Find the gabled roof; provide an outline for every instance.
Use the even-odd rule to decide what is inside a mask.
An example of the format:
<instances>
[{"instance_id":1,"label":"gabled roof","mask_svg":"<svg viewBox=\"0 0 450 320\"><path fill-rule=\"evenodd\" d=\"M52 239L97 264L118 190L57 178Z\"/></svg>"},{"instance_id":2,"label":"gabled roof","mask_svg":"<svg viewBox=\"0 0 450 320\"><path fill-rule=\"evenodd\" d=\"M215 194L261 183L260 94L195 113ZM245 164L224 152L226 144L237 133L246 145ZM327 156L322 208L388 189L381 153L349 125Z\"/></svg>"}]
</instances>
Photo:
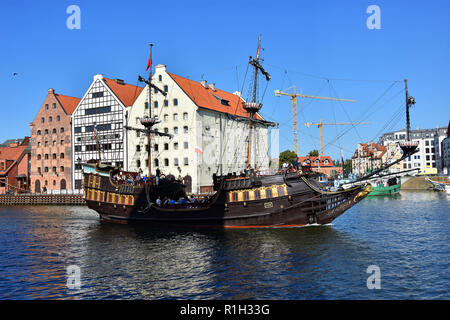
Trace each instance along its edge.
<instances>
[{"instance_id":1,"label":"gabled roof","mask_svg":"<svg viewBox=\"0 0 450 320\"><path fill-rule=\"evenodd\" d=\"M0 160L6 160L13 161L5 170L1 171L0 170L0 174L5 174L20 158L27 149L29 145L29 137L25 137L18 146L14 146L12 147L10 146L0 147Z\"/></svg>"},{"instance_id":2,"label":"gabled roof","mask_svg":"<svg viewBox=\"0 0 450 320\"><path fill-rule=\"evenodd\" d=\"M310 161L310 165L313 167L317 167L316 160L320 160L319 161L320 166L324 167L325 166L329 167L333 167L335 166L330 156L314 157L316 156L308 156L304 157L298 157L298 160L300 164L302 164L308 160ZM326 162L327 159L327 164Z\"/></svg>"},{"instance_id":3,"label":"gabled roof","mask_svg":"<svg viewBox=\"0 0 450 320\"><path fill-rule=\"evenodd\" d=\"M369 143L366 143L362 144L362 154L359 154L359 157L370 157L374 159L381 159L384 154L387 150L385 146L380 145L373 142ZM357 148L352 158L354 158L352 159L358 158L358 148ZM375 152L381 152L379 155L375 154Z\"/></svg>"},{"instance_id":4,"label":"gabled roof","mask_svg":"<svg viewBox=\"0 0 450 320\"><path fill-rule=\"evenodd\" d=\"M107 85L121 101L125 107L132 106L135 101L143 90L145 88L129 84L117 79L113 79L103 78L104 81Z\"/></svg>"},{"instance_id":5,"label":"gabled roof","mask_svg":"<svg viewBox=\"0 0 450 320\"><path fill-rule=\"evenodd\" d=\"M81 99L79 98L63 95L59 94L55 94L56 97L68 115L71 115L77 106Z\"/></svg>"},{"instance_id":6,"label":"gabled roof","mask_svg":"<svg viewBox=\"0 0 450 320\"><path fill-rule=\"evenodd\" d=\"M201 83L170 73L168 73L178 85L198 107L243 117L249 117L250 115L243 107L243 101L239 96L216 88L214 88L215 91L209 87L205 88ZM255 118L259 120L264 120L259 114L255 114Z\"/></svg>"}]
</instances>

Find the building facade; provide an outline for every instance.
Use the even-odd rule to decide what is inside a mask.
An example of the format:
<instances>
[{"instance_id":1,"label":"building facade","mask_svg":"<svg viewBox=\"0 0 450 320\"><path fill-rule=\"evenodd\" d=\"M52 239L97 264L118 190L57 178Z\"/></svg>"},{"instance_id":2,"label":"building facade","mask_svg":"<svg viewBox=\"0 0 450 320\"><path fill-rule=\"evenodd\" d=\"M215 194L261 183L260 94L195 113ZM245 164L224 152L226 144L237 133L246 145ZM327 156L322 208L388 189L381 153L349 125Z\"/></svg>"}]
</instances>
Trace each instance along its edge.
<instances>
[{"instance_id":1,"label":"building facade","mask_svg":"<svg viewBox=\"0 0 450 320\"><path fill-rule=\"evenodd\" d=\"M17 140L8 140L0 146L0 194L4 194L10 192L25 192L29 190L30 150L30 140L28 136L23 139Z\"/></svg>"},{"instance_id":2,"label":"building facade","mask_svg":"<svg viewBox=\"0 0 450 320\"><path fill-rule=\"evenodd\" d=\"M138 86L130 85L119 79L109 79L97 74L81 100L72 115L72 155L73 176L72 181L75 189L82 189L82 169L81 164L93 159L98 160L100 155L102 163L114 165L119 165L126 170L128 169L127 145L128 141L128 136L124 127L127 123L128 111L144 88Z\"/></svg>"},{"instance_id":3,"label":"building facade","mask_svg":"<svg viewBox=\"0 0 450 320\"><path fill-rule=\"evenodd\" d=\"M446 137L442 140L441 145L441 155L442 169L442 173L446 175L450 174L450 120L449 123L447 130Z\"/></svg>"},{"instance_id":4,"label":"building facade","mask_svg":"<svg viewBox=\"0 0 450 320\"><path fill-rule=\"evenodd\" d=\"M352 172L357 174L358 176L362 176L368 172L377 169L381 167L383 163L383 157L384 155L386 160L385 152L386 154L387 148L383 146L372 142L368 143L359 144L352 158Z\"/></svg>"},{"instance_id":5,"label":"building facade","mask_svg":"<svg viewBox=\"0 0 450 320\"><path fill-rule=\"evenodd\" d=\"M131 109L128 120L129 126L143 128L138 119L151 111L152 116L157 116L161 122L154 126L155 129L173 135L173 138L152 136L152 175L158 167L163 174L183 178L189 192L207 192L212 191L212 174L239 173L246 168L247 150L247 144L249 133L249 116L243 107L243 100L238 93L230 93L216 88L214 83L208 84L205 80L198 82L167 72L165 65L156 65L152 79L152 83L165 92L166 96L154 89L152 91L151 106L148 105L149 97L148 86L144 89ZM251 165L261 170L269 169L269 145L268 128L272 125L257 114L252 139ZM129 169L135 171L140 169L147 175L147 137L131 130L128 133L128 157Z\"/></svg>"},{"instance_id":6,"label":"building facade","mask_svg":"<svg viewBox=\"0 0 450 320\"><path fill-rule=\"evenodd\" d=\"M410 131L410 140L419 143L418 147L419 152L409 157L403 161L403 169L412 169L417 168L422 170L425 169L435 168L437 172L441 173L443 171L440 147L441 143L446 136L447 128L443 127L439 127L434 129L419 129ZM391 143L396 143L402 141L406 141L406 130L400 130L398 131L384 134L380 137L379 144L385 146Z\"/></svg>"},{"instance_id":7,"label":"building facade","mask_svg":"<svg viewBox=\"0 0 450 320\"><path fill-rule=\"evenodd\" d=\"M39 193L43 190L59 190L72 189L72 182L71 115L80 100L79 98L54 93L54 89L49 89L47 96L34 119L30 124L31 140L31 172L30 176L31 182L31 192L35 193Z\"/></svg>"},{"instance_id":8,"label":"building facade","mask_svg":"<svg viewBox=\"0 0 450 320\"><path fill-rule=\"evenodd\" d=\"M303 167L310 167L311 171L318 172L322 173L328 177L334 178L343 173L343 167L336 167L331 157L327 156L318 157L312 156L307 156L305 157L298 157L298 163Z\"/></svg>"}]
</instances>

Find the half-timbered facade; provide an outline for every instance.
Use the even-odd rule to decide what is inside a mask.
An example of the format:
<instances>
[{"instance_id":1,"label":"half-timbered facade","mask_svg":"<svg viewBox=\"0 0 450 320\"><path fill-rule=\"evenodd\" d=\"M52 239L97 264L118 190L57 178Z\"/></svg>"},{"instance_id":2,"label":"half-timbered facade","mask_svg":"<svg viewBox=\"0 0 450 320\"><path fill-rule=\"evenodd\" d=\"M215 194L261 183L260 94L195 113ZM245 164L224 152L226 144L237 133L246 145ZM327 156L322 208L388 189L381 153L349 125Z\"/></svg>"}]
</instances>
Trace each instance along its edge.
<instances>
[{"instance_id":1,"label":"half-timbered facade","mask_svg":"<svg viewBox=\"0 0 450 320\"><path fill-rule=\"evenodd\" d=\"M133 104L142 91L142 87L131 85L119 79L109 79L97 74L72 115L72 125L73 141L72 145L73 157L73 183L75 189L82 189L82 175L81 164L93 159L98 160L100 156L102 163L121 166L125 169L128 169L127 147L128 137L124 127L127 122L128 110Z\"/></svg>"}]
</instances>

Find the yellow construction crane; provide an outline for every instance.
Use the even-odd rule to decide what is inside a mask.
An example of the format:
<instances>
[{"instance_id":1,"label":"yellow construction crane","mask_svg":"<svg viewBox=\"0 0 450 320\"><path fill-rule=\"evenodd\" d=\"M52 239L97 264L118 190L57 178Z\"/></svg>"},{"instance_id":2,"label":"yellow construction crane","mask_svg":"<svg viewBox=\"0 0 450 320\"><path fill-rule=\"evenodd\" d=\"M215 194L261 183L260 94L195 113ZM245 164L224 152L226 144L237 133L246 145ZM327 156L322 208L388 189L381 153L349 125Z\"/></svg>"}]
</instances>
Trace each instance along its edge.
<instances>
[{"instance_id":1,"label":"yellow construction crane","mask_svg":"<svg viewBox=\"0 0 450 320\"><path fill-rule=\"evenodd\" d=\"M295 85L293 88L293 93L288 93L277 90L274 91L276 97L280 97L282 95L290 96L292 101L292 106L293 128L293 138L294 152L299 156L298 151L299 153L298 144L298 137L297 116L297 97L304 98L318 99L327 100L337 101L352 102L356 102L356 100L347 99L343 99L328 97L315 96L303 94L297 94Z\"/></svg>"},{"instance_id":2,"label":"yellow construction crane","mask_svg":"<svg viewBox=\"0 0 450 320\"><path fill-rule=\"evenodd\" d=\"M305 126L308 127L313 125L317 125L320 130L320 142L321 148L320 155L322 158L324 153L323 150L323 126L326 125L351 125L366 124L370 124L370 122L366 122L350 123L323 123L322 120L318 123L313 123L309 122L305 123Z\"/></svg>"}]
</instances>

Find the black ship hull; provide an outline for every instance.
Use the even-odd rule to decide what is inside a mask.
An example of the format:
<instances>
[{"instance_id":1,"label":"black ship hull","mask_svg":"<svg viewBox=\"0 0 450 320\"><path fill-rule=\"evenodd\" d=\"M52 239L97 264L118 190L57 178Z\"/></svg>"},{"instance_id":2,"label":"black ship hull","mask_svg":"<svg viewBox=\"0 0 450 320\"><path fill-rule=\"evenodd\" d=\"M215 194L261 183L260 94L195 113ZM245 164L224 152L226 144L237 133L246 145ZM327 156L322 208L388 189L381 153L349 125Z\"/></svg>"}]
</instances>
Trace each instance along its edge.
<instances>
[{"instance_id":1,"label":"black ship hull","mask_svg":"<svg viewBox=\"0 0 450 320\"><path fill-rule=\"evenodd\" d=\"M363 199L370 191L370 185L355 187L351 189L334 192L329 192L322 190L321 185L311 176L296 173L240 178L220 177L215 180L217 192L206 201L178 204L157 205L155 199L165 191L160 186L146 185L135 186L131 184L118 184L112 180L112 170L109 175L105 173L84 172L84 195L88 207L98 212L102 220L117 223L140 223L144 222L156 225L187 226L234 228L295 227L317 224L321 225L330 223L354 205ZM178 190L182 184L176 181L165 185L167 190Z\"/></svg>"}]
</instances>

